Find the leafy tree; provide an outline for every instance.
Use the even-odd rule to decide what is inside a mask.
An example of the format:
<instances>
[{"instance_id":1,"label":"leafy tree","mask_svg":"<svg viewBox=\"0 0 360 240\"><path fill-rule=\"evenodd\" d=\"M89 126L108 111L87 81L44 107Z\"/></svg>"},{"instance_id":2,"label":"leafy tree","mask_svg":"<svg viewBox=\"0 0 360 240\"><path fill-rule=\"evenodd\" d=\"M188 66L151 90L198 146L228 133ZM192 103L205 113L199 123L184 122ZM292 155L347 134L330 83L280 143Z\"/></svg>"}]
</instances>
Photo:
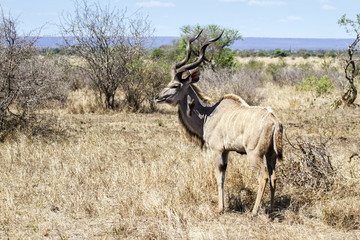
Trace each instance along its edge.
<instances>
[{"instance_id":1,"label":"leafy tree","mask_svg":"<svg viewBox=\"0 0 360 240\"><path fill-rule=\"evenodd\" d=\"M194 60L199 54L200 49L203 43L208 40L216 37L220 35L223 30L225 30L221 38L216 42L208 47L204 62L206 65L210 65L214 69L215 66L224 67L232 67L234 64L236 52L229 48L236 40L243 39L238 30L228 29L224 29L217 25L210 25L204 26L196 25L192 26L186 25L181 28L181 38L179 41L178 49L181 54L178 56L178 60L183 59L186 51L186 44L188 39L196 35L203 29L204 29L203 33L200 36L197 41L192 44L192 57L190 61Z\"/></svg>"}]
</instances>

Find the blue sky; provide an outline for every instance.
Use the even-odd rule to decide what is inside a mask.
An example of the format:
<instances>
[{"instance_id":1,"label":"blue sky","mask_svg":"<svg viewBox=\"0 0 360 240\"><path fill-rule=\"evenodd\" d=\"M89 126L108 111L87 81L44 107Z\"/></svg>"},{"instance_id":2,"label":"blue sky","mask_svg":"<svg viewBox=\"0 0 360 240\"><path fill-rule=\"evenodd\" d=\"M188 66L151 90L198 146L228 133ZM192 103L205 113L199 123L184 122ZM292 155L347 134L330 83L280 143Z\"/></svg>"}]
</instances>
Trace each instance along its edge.
<instances>
[{"instance_id":1,"label":"blue sky","mask_svg":"<svg viewBox=\"0 0 360 240\"><path fill-rule=\"evenodd\" d=\"M302 38L348 38L353 37L337 24L337 20L344 14L353 19L360 13L360 0L252 0L133 0L97 0L102 5L108 5L122 9L127 8L128 14L139 11L148 16L155 31L155 36L179 36L181 26L198 24L202 25L215 24L228 28L239 30L243 37L279 37ZM0 0L0 4L4 12L18 18L20 31L25 33L44 25L41 35L59 35L57 25L60 21L61 14L65 12L73 12L74 0Z\"/></svg>"}]
</instances>

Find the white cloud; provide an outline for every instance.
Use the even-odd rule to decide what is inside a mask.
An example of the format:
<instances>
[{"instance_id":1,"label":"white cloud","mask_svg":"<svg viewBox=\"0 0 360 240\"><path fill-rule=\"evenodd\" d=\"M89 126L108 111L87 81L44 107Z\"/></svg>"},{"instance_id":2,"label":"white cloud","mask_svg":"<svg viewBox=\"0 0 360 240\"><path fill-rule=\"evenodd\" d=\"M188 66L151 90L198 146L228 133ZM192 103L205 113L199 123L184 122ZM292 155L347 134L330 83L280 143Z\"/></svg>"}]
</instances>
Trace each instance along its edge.
<instances>
[{"instance_id":1,"label":"white cloud","mask_svg":"<svg viewBox=\"0 0 360 240\"><path fill-rule=\"evenodd\" d=\"M270 6L283 6L287 5L287 3L283 1L268 1L254 0L250 0L248 3L248 5L253 6L267 7Z\"/></svg>"},{"instance_id":2,"label":"white cloud","mask_svg":"<svg viewBox=\"0 0 360 240\"><path fill-rule=\"evenodd\" d=\"M333 6L332 5L324 4L323 4L322 7L323 10L334 10L337 8Z\"/></svg>"},{"instance_id":3,"label":"white cloud","mask_svg":"<svg viewBox=\"0 0 360 240\"><path fill-rule=\"evenodd\" d=\"M136 6L141 7L175 7L175 4L171 2L152 1L145 1L147 2L143 1L145 2L136 2Z\"/></svg>"},{"instance_id":4,"label":"white cloud","mask_svg":"<svg viewBox=\"0 0 360 240\"><path fill-rule=\"evenodd\" d=\"M298 16L287 16L286 18L280 19L280 22L288 22L299 21L303 20L303 18Z\"/></svg>"}]
</instances>

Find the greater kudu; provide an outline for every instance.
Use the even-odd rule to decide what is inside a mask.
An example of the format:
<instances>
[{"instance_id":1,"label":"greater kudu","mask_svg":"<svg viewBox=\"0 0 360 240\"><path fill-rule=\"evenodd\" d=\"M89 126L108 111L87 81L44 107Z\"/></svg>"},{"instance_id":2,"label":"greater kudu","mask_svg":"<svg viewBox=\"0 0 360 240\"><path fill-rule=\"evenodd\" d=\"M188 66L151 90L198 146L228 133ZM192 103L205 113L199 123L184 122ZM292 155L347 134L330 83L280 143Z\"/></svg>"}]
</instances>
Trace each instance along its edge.
<instances>
[{"instance_id":1,"label":"greater kudu","mask_svg":"<svg viewBox=\"0 0 360 240\"><path fill-rule=\"evenodd\" d=\"M270 178L271 202L270 212L273 210L276 177L275 174L275 166L277 159L282 159L282 124L275 116L270 108L266 108L257 106L250 106L240 97L232 94L226 95L217 103L212 104L201 95L198 89L194 84L199 80L200 73L198 67L204 59L205 51L208 45L216 41L221 37L222 33L217 37L206 42L201 48L199 57L195 62L185 65L190 58L191 50L191 43L198 38L201 32L195 37L190 39L187 44L185 58L179 63L172 68L172 78L168 85L163 89L154 100L159 103L166 103L174 105L178 105L178 112L180 121L189 134L196 137L206 144L211 151L215 162L215 169L218 186L218 206L219 212L223 212L224 208L224 200L223 189L229 151L234 151L242 154L246 154L250 163L254 166L257 171L259 186L256 199L252 213L257 214L260 202L263 195L266 183Z\"/></svg>"}]
</instances>

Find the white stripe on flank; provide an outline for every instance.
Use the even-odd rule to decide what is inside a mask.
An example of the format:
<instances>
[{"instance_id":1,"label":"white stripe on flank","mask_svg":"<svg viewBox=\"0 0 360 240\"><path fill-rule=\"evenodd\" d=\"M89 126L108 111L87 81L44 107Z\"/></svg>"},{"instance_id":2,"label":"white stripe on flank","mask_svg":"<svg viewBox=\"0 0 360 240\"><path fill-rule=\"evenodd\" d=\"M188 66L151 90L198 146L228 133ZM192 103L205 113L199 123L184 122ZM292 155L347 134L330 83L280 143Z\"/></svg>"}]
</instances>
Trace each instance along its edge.
<instances>
[{"instance_id":1,"label":"white stripe on flank","mask_svg":"<svg viewBox=\"0 0 360 240\"><path fill-rule=\"evenodd\" d=\"M269 111L269 110L270 109L266 108L268 110L267 112L262 118L260 124L260 128L264 127L263 126L263 122L266 117L271 113L273 112L271 111Z\"/></svg>"},{"instance_id":2,"label":"white stripe on flank","mask_svg":"<svg viewBox=\"0 0 360 240\"><path fill-rule=\"evenodd\" d=\"M233 123L233 131L235 132L238 127L238 124L236 124L240 115L242 114L242 112L238 112L238 113Z\"/></svg>"}]
</instances>

